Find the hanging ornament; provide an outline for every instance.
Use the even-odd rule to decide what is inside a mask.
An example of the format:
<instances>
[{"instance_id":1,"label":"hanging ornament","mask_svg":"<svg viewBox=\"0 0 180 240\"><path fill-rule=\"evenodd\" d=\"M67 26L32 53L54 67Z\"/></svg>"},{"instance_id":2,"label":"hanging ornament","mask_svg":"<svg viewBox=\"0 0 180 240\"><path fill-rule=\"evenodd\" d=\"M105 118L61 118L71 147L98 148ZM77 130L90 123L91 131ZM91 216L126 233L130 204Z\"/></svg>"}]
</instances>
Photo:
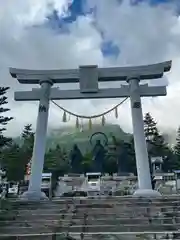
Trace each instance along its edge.
<instances>
[{"instance_id":1,"label":"hanging ornament","mask_svg":"<svg viewBox=\"0 0 180 240\"><path fill-rule=\"evenodd\" d=\"M117 120L118 117L118 108L116 106L115 111L115 116Z\"/></svg>"},{"instance_id":2,"label":"hanging ornament","mask_svg":"<svg viewBox=\"0 0 180 240\"><path fill-rule=\"evenodd\" d=\"M63 114L63 120L62 118L63 122L67 122L67 115L65 110Z\"/></svg>"},{"instance_id":3,"label":"hanging ornament","mask_svg":"<svg viewBox=\"0 0 180 240\"><path fill-rule=\"evenodd\" d=\"M81 118L80 131L81 132L83 132L83 118Z\"/></svg>"},{"instance_id":4,"label":"hanging ornament","mask_svg":"<svg viewBox=\"0 0 180 240\"><path fill-rule=\"evenodd\" d=\"M77 116L76 121L76 128L79 129L79 118Z\"/></svg>"},{"instance_id":5,"label":"hanging ornament","mask_svg":"<svg viewBox=\"0 0 180 240\"><path fill-rule=\"evenodd\" d=\"M105 124L105 116L103 114L102 119L102 126L106 125Z\"/></svg>"},{"instance_id":6,"label":"hanging ornament","mask_svg":"<svg viewBox=\"0 0 180 240\"><path fill-rule=\"evenodd\" d=\"M89 122L89 128L91 131L92 127L92 121L90 117Z\"/></svg>"}]
</instances>

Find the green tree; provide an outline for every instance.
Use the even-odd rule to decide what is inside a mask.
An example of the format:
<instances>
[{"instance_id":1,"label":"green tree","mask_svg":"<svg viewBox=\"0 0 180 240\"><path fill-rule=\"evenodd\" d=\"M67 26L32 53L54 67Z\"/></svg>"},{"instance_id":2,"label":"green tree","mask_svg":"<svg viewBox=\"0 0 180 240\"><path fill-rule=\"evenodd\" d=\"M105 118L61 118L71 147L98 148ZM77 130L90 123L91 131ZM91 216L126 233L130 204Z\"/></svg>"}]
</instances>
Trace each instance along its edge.
<instances>
[{"instance_id":1,"label":"green tree","mask_svg":"<svg viewBox=\"0 0 180 240\"><path fill-rule=\"evenodd\" d=\"M106 173L112 174L113 173L117 173L118 171L118 152L117 148L120 147L116 145L111 142L111 144L109 141L107 148L107 150L104 163L103 166L103 171Z\"/></svg>"},{"instance_id":2,"label":"green tree","mask_svg":"<svg viewBox=\"0 0 180 240\"><path fill-rule=\"evenodd\" d=\"M52 174L52 189L53 193L56 188L58 180L58 177L67 173L70 171L70 165L68 157L68 155L65 149L60 147L58 143L56 146L57 147L53 149L49 149L47 153L45 155L44 172L51 172Z\"/></svg>"},{"instance_id":3,"label":"green tree","mask_svg":"<svg viewBox=\"0 0 180 240\"><path fill-rule=\"evenodd\" d=\"M176 143L173 149L175 156L174 170L175 169L179 169L180 167L180 126L177 131Z\"/></svg>"},{"instance_id":4,"label":"green tree","mask_svg":"<svg viewBox=\"0 0 180 240\"><path fill-rule=\"evenodd\" d=\"M162 156L164 155L164 151L167 146L167 144L164 139L163 135L161 135L157 127L157 123L150 114L151 113L147 113L144 118L144 130L146 139L148 146L148 151L151 156Z\"/></svg>"},{"instance_id":5,"label":"green tree","mask_svg":"<svg viewBox=\"0 0 180 240\"><path fill-rule=\"evenodd\" d=\"M6 171L6 175L8 180L11 181L18 181L24 179L25 167L26 162L22 153L21 149L18 144L12 143L11 145L3 150L2 155L1 153L2 159L1 157L3 167Z\"/></svg>"},{"instance_id":6,"label":"green tree","mask_svg":"<svg viewBox=\"0 0 180 240\"><path fill-rule=\"evenodd\" d=\"M69 162L68 155L65 149L63 149L57 144L56 148L54 149L49 149L45 156L44 171L49 172L55 173L55 172L59 174L60 175L66 173L70 170L70 166Z\"/></svg>"},{"instance_id":7,"label":"green tree","mask_svg":"<svg viewBox=\"0 0 180 240\"><path fill-rule=\"evenodd\" d=\"M21 135L21 136L23 140L23 144L20 146L14 143L12 143L12 145L7 148L3 150L3 159L5 160L3 164L5 167L7 174L8 180L12 180L16 181L23 180L26 170L26 166L27 164L30 160L32 156L34 137L34 133L32 130L32 126L33 125L29 124L24 127L22 134Z\"/></svg>"},{"instance_id":8,"label":"green tree","mask_svg":"<svg viewBox=\"0 0 180 240\"><path fill-rule=\"evenodd\" d=\"M7 97L5 95L7 91L8 89L9 91L9 87L0 87L0 126L3 126L0 129L0 149L1 149L6 146L10 144L12 141L12 139L4 136L3 134L6 129L6 127L5 126L14 118L5 116L2 114L5 113L9 111L10 110L9 108L5 108L4 105L5 105L9 102L7 102Z\"/></svg>"},{"instance_id":9,"label":"green tree","mask_svg":"<svg viewBox=\"0 0 180 240\"><path fill-rule=\"evenodd\" d=\"M146 113L145 117L144 118L144 129L147 145L148 152L149 156L149 160L152 157L158 157L158 156L163 158L164 162L163 166L165 171L173 169L172 168L174 163L173 162L174 160L172 152L170 148L167 143L166 143L162 134L161 135L157 127L157 123L153 118L150 113Z\"/></svg>"},{"instance_id":10,"label":"green tree","mask_svg":"<svg viewBox=\"0 0 180 240\"><path fill-rule=\"evenodd\" d=\"M180 126L177 131L176 143L174 147L174 152L179 159L180 161Z\"/></svg>"},{"instance_id":11,"label":"green tree","mask_svg":"<svg viewBox=\"0 0 180 240\"><path fill-rule=\"evenodd\" d=\"M34 138L34 133L32 129L32 124L27 124L26 126L25 124L23 131L21 135L23 139L30 139L28 138L33 136Z\"/></svg>"},{"instance_id":12,"label":"green tree","mask_svg":"<svg viewBox=\"0 0 180 240\"><path fill-rule=\"evenodd\" d=\"M121 171L124 172L131 172L136 173L136 165L135 158L134 143L133 138L132 136L129 142L125 142L119 139L118 139L114 136L112 136L112 140L110 144L110 148L108 152L108 156L107 163L108 161L108 169L114 169L113 172ZM110 164L112 164L112 166L109 165Z\"/></svg>"},{"instance_id":13,"label":"green tree","mask_svg":"<svg viewBox=\"0 0 180 240\"><path fill-rule=\"evenodd\" d=\"M136 160L135 153L134 140L133 136L131 137L129 142L125 142L124 145L125 148L127 152L128 166L129 172L131 172L135 174L136 176L137 174Z\"/></svg>"},{"instance_id":14,"label":"green tree","mask_svg":"<svg viewBox=\"0 0 180 240\"><path fill-rule=\"evenodd\" d=\"M21 147L21 149L25 158L27 159L27 163L29 162L32 157L33 148L34 144L34 138L35 134L32 129L32 124L27 124L26 126L25 124L23 131L21 135L23 142L23 143Z\"/></svg>"},{"instance_id":15,"label":"green tree","mask_svg":"<svg viewBox=\"0 0 180 240\"><path fill-rule=\"evenodd\" d=\"M158 133L157 124L154 120L152 116L151 116L149 112L145 114L144 119L144 128L145 136L147 141L152 141L152 140L157 133Z\"/></svg>"},{"instance_id":16,"label":"green tree","mask_svg":"<svg viewBox=\"0 0 180 240\"><path fill-rule=\"evenodd\" d=\"M25 125L22 133L21 136L23 140L23 143L24 147L29 148L27 149L31 149L31 151L33 150L34 140L35 133L33 132L32 128L32 124L28 124L26 125Z\"/></svg>"},{"instance_id":17,"label":"green tree","mask_svg":"<svg viewBox=\"0 0 180 240\"><path fill-rule=\"evenodd\" d=\"M83 157L82 166L83 171L84 173L89 172L91 172L93 168L93 163L92 161L93 157L92 152L88 151L87 150Z\"/></svg>"}]
</instances>

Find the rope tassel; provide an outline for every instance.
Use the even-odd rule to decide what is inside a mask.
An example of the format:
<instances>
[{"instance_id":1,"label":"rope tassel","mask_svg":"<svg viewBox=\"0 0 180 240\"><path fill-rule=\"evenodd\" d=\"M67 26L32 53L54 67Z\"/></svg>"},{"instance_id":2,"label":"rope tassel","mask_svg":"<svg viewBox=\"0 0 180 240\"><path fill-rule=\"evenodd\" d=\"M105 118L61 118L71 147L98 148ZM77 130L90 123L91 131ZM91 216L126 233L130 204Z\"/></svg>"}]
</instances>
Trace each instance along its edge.
<instances>
[{"instance_id":1,"label":"rope tassel","mask_svg":"<svg viewBox=\"0 0 180 240\"><path fill-rule=\"evenodd\" d=\"M70 116L72 116L76 117L76 127L78 128L80 127L79 120L80 119L89 119L89 129L92 129L92 119L95 119L103 117L102 118L102 125L106 124L105 123L105 115L106 115L111 112L114 111L115 111L115 117L118 118L118 107L122 105L128 98L129 97L127 97L123 100L118 104L114 107L100 114L89 116L79 115L72 112L59 105L53 100L50 101L60 109L63 111L64 111L62 119L63 122L66 122L70 120ZM68 120L67 118L67 113L69 116Z\"/></svg>"},{"instance_id":2,"label":"rope tassel","mask_svg":"<svg viewBox=\"0 0 180 240\"><path fill-rule=\"evenodd\" d=\"M65 110L63 114L63 120L62 118L63 122L67 122L67 115Z\"/></svg>"},{"instance_id":3,"label":"rope tassel","mask_svg":"<svg viewBox=\"0 0 180 240\"><path fill-rule=\"evenodd\" d=\"M76 121L76 128L79 129L79 118L77 116Z\"/></svg>"},{"instance_id":4,"label":"rope tassel","mask_svg":"<svg viewBox=\"0 0 180 240\"><path fill-rule=\"evenodd\" d=\"M117 120L118 117L118 108L116 106L115 111L115 116Z\"/></svg>"},{"instance_id":5,"label":"rope tassel","mask_svg":"<svg viewBox=\"0 0 180 240\"><path fill-rule=\"evenodd\" d=\"M89 122L89 128L91 131L92 127L92 121L90 117Z\"/></svg>"},{"instance_id":6,"label":"rope tassel","mask_svg":"<svg viewBox=\"0 0 180 240\"><path fill-rule=\"evenodd\" d=\"M106 125L105 124L105 116L103 114L102 119L102 126Z\"/></svg>"}]
</instances>

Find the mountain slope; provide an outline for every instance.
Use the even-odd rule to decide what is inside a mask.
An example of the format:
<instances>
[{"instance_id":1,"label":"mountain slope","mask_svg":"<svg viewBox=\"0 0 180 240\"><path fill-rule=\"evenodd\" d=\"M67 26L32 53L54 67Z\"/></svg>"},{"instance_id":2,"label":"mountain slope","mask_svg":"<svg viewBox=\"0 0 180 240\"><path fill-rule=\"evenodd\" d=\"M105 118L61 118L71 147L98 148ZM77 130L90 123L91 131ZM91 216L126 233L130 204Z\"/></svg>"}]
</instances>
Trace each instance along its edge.
<instances>
[{"instance_id":1,"label":"mountain slope","mask_svg":"<svg viewBox=\"0 0 180 240\"><path fill-rule=\"evenodd\" d=\"M80 148L82 152L88 151L92 149L92 147L89 142L91 137L93 133L98 132L102 132L108 137L108 141L111 141L113 135L117 138L128 142L132 134L126 133L121 129L119 125L109 125L111 124L103 126L99 125L93 125L92 129L90 131L87 126L84 126L84 127L83 131L80 131L72 127L61 128L57 129L51 129L48 131L47 142L47 149L51 148L55 148L57 144L67 149L67 150L71 150L74 144L76 143ZM101 135L97 135L99 136L93 138L93 145L97 139L95 138L100 139L103 144L104 140L104 139ZM22 142L21 138L19 137L15 139L16 143L21 144Z\"/></svg>"},{"instance_id":2,"label":"mountain slope","mask_svg":"<svg viewBox=\"0 0 180 240\"><path fill-rule=\"evenodd\" d=\"M63 133L62 129L53 129L53 130L49 132L49 135L47 139L47 147L54 148L57 144L62 145L66 148L71 149L75 143L78 144L78 145L83 152L92 148L90 145L90 138L94 132L102 132L107 136L109 141L111 141L111 137L114 135L115 136L119 139L126 141L129 141L131 134L126 133L118 126L120 125L107 125L103 126L99 125L93 125L92 131L87 128L80 132L79 130L74 130L74 128L68 131L66 128L66 133ZM96 138L101 140L104 141L104 139L101 135L97 135L97 137ZM94 144L96 140L94 137L93 140L93 144Z\"/></svg>"}]
</instances>

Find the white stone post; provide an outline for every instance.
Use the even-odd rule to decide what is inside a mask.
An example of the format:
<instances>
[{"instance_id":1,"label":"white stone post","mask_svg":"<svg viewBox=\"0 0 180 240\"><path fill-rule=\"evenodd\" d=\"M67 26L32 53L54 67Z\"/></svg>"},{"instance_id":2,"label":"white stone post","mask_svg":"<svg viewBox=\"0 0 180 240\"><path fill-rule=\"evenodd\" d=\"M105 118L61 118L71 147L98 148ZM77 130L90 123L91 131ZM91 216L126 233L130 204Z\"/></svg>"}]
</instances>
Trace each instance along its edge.
<instances>
[{"instance_id":1,"label":"white stone post","mask_svg":"<svg viewBox=\"0 0 180 240\"><path fill-rule=\"evenodd\" d=\"M147 146L145 138L144 129L143 115L142 112L141 101L139 83L139 79L137 78L130 78L129 80L128 78L130 93L131 108L132 116L132 120L133 130L135 149L136 163L138 179L138 185L139 189L135 192L135 195L139 195L143 196L150 195L148 196L156 195L160 195L157 192L152 190L151 178L150 173L150 169L148 157Z\"/></svg>"},{"instance_id":2,"label":"white stone post","mask_svg":"<svg viewBox=\"0 0 180 240\"><path fill-rule=\"evenodd\" d=\"M49 104L49 99L52 83L50 80L42 80L40 81L41 89L41 95L39 105L39 109L38 113L36 129L34 145L33 152L32 160L31 173L28 191L23 194L22 197L23 198L38 200L45 198L46 198L45 194L41 191L41 187L42 177L44 162L44 158L46 146L46 142L47 126L48 122Z\"/></svg>"}]
</instances>

